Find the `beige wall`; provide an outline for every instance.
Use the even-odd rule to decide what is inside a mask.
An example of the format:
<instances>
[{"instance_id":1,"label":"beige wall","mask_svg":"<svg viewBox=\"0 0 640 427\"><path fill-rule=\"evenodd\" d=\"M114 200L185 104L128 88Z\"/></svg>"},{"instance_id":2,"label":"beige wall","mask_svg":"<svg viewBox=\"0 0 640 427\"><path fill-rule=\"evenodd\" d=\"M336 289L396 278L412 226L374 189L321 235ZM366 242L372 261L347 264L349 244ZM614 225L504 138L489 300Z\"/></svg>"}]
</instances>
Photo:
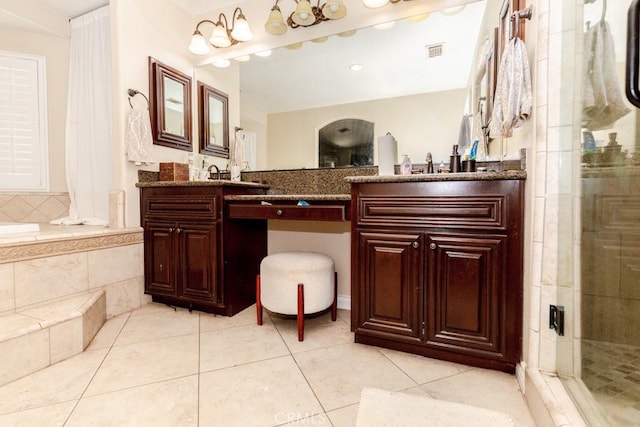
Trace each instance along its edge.
<instances>
[{"instance_id":1,"label":"beige wall","mask_svg":"<svg viewBox=\"0 0 640 427\"><path fill-rule=\"evenodd\" d=\"M398 140L398 155L407 154L414 163L424 163L427 152L432 152L434 160L448 162L452 144L456 144L461 120L463 116L467 93L466 89L446 91L341 105L269 115L267 127L267 161L268 169L310 168L317 167L317 131L325 125L339 119L350 118L363 119L375 123L374 138L377 146L377 138L389 132ZM378 164L377 147L374 151L374 163Z\"/></svg>"},{"instance_id":2,"label":"beige wall","mask_svg":"<svg viewBox=\"0 0 640 427\"><path fill-rule=\"evenodd\" d=\"M70 42L68 37L51 35L0 28L0 50L10 51L43 56L46 58L47 86L48 151L49 155L49 184L51 192L63 192L67 191L65 172L65 160L64 147L68 78L69 56L69 48Z\"/></svg>"},{"instance_id":3,"label":"beige wall","mask_svg":"<svg viewBox=\"0 0 640 427\"><path fill-rule=\"evenodd\" d=\"M229 95L230 126L231 137L233 133L233 127L239 124L239 86L237 74L233 72L224 74L206 71L206 67L196 73L193 65L198 58L190 54L187 49L196 20L174 4L167 0L111 0L114 79L114 129L115 187L125 191L126 226L136 226L140 224L139 213L139 191L134 185L138 181L137 172L141 168L127 162L123 138L126 120L126 114L129 107L126 90L133 87L149 96L148 70L148 57L150 56L192 77L192 101L193 121L192 130L194 153L198 150L197 106L196 79L200 78ZM153 154L157 162L186 162L187 151L168 148L154 145ZM208 160L222 166L226 166L227 159L218 159L212 157ZM142 168L157 171L158 163Z\"/></svg>"}]
</instances>

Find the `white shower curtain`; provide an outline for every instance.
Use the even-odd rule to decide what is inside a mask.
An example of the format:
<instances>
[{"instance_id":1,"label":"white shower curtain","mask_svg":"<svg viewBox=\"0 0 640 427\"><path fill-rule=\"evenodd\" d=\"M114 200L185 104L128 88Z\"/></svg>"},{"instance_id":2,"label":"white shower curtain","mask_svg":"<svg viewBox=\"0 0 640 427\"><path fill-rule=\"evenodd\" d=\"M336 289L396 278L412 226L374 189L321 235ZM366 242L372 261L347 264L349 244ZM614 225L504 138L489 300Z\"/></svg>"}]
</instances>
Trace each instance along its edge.
<instances>
[{"instance_id":1,"label":"white shower curtain","mask_svg":"<svg viewBox=\"0 0 640 427\"><path fill-rule=\"evenodd\" d=\"M106 6L71 20L71 34L69 80L65 148L67 184L71 202L68 216L51 222L58 224L76 224L107 225L109 216L109 192L112 188L113 175L111 71L111 54L109 6Z\"/></svg>"}]
</instances>

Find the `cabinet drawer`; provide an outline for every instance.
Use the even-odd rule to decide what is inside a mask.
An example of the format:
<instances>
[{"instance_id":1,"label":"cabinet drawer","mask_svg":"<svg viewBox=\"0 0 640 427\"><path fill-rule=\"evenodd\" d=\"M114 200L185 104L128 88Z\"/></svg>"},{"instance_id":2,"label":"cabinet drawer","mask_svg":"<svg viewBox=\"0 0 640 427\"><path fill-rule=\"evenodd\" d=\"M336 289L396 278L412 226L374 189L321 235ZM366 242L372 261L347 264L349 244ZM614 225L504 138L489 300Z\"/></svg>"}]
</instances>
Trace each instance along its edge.
<instances>
[{"instance_id":1,"label":"cabinet drawer","mask_svg":"<svg viewBox=\"0 0 640 427\"><path fill-rule=\"evenodd\" d=\"M228 214L229 218L242 219L263 219L272 220L276 219L295 220L337 221L347 221L345 205L322 205L308 206L286 205L268 205L246 204L230 204Z\"/></svg>"},{"instance_id":2,"label":"cabinet drawer","mask_svg":"<svg viewBox=\"0 0 640 427\"><path fill-rule=\"evenodd\" d=\"M357 212L359 225L372 225L383 226L387 225L417 227L415 226L480 228L485 229L502 230L506 228L506 201L504 195L493 195L476 197L454 196L417 196L405 197L391 196L387 197L375 196L362 196L358 198Z\"/></svg>"},{"instance_id":3,"label":"cabinet drawer","mask_svg":"<svg viewBox=\"0 0 640 427\"><path fill-rule=\"evenodd\" d=\"M144 198L144 216L153 216L166 218L169 217L193 217L211 219L217 219L216 198L214 197L174 196L167 197L157 196Z\"/></svg>"}]
</instances>

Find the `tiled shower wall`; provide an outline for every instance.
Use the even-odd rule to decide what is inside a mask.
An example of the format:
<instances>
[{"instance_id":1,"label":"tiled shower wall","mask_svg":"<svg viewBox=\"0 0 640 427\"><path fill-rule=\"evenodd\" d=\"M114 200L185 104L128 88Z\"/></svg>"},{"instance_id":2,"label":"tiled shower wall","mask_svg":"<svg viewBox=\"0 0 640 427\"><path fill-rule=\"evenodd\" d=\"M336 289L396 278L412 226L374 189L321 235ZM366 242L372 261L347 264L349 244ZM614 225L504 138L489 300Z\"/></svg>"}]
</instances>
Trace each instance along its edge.
<instances>
[{"instance_id":1,"label":"tiled shower wall","mask_svg":"<svg viewBox=\"0 0 640 427\"><path fill-rule=\"evenodd\" d=\"M70 200L68 193L0 193L0 222L41 223L46 223L50 221L67 215L69 210Z\"/></svg>"}]
</instances>

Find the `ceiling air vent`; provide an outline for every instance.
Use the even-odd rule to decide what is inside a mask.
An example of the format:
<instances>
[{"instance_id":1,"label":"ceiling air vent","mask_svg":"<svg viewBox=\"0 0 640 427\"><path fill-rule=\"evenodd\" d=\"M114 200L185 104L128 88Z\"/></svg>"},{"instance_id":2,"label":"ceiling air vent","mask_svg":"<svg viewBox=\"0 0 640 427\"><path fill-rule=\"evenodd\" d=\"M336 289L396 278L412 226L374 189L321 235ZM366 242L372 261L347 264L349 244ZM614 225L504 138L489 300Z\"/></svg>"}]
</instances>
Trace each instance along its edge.
<instances>
[{"instance_id":1,"label":"ceiling air vent","mask_svg":"<svg viewBox=\"0 0 640 427\"><path fill-rule=\"evenodd\" d=\"M427 45L426 47L427 53L427 57L429 58L438 57L443 55L443 43L438 43L440 44Z\"/></svg>"}]
</instances>

